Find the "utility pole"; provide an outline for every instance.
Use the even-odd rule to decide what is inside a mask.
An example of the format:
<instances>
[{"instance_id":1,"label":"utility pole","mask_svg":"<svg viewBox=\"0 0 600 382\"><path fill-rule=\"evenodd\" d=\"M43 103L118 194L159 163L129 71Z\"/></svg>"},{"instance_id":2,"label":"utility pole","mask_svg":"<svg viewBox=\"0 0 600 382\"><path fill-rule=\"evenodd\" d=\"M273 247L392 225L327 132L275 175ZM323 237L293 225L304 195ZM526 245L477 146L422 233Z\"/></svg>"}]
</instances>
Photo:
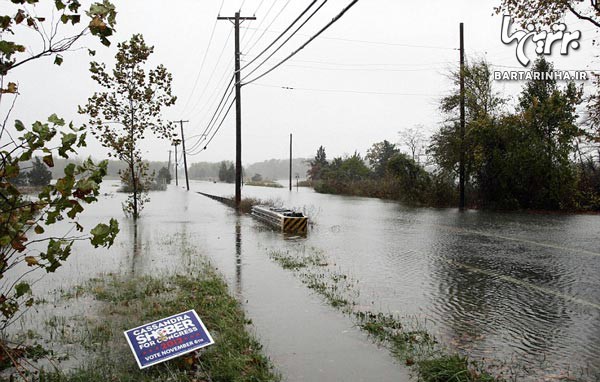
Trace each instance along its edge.
<instances>
[{"instance_id":1,"label":"utility pole","mask_svg":"<svg viewBox=\"0 0 600 382\"><path fill-rule=\"evenodd\" d=\"M226 20L230 21L234 24L235 32L235 76L236 110L236 174L235 197L235 206L239 209L241 202L242 170L242 156L241 127L242 123L241 114L241 81L240 60L241 56L240 49L240 25L242 21L249 20L256 20L256 17L240 17L240 11L236 12L234 17L218 17L217 20Z\"/></svg>"},{"instance_id":2,"label":"utility pole","mask_svg":"<svg viewBox=\"0 0 600 382\"><path fill-rule=\"evenodd\" d=\"M183 124L185 123L189 123L189 121L179 120L181 121L173 121L176 123L180 123L181 131L181 139L183 152L184 166L186 182L186 186L188 192L189 190L189 183L188 172L187 161L185 143L184 133Z\"/></svg>"},{"instance_id":3,"label":"utility pole","mask_svg":"<svg viewBox=\"0 0 600 382\"><path fill-rule=\"evenodd\" d=\"M465 60L464 37L464 24L460 22L460 147L459 170L459 194L460 192L459 208L461 211L465 209L465 122L466 124L465 115Z\"/></svg>"},{"instance_id":4,"label":"utility pole","mask_svg":"<svg viewBox=\"0 0 600 382\"><path fill-rule=\"evenodd\" d=\"M292 191L292 150L292 143L293 137L291 133L290 136L290 152L289 171L289 190Z\"/></svg>"},{"instance_id":5,"label":"utility pole","mask_svg":"<svg viewBox=\"0 0 600 382\"><path fill-rule=\"evenodd\" d=\"M178 186L178 162L177 147L181 141L178 139L174 139L173 142L173 144L175 148L175 174L176 186Z\"/></svg>"},{"instance_id":6,"label":"utility pole","mask_svg":"<svg viewBox=\"0 0 600 382\"><path fill-rule=\"evenodd\" d=\"M171 158L172 150L168 150L169 154L168 167L167 166L169 174L171 174Z\"/></svg>"}]
</instances>

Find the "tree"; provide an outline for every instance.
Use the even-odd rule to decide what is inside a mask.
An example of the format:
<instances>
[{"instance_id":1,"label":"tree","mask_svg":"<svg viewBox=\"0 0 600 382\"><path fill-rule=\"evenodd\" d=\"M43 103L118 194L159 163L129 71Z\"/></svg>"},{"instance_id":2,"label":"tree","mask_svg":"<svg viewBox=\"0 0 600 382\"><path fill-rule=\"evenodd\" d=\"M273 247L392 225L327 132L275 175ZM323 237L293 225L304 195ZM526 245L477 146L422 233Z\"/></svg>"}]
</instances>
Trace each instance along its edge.
<instances>
[{"instance_id":1,"label":"tree","mask_svg":"<svg viewBox=\"0 0 600 382\"><path fill-rule=\"evenodd\" d=\"M402 131L398 132L402 144L407 147L411 156L413 160L419 163L425 144L426 139L424 133L423 134L424 126L420 124L413 127L414 128L409 128Z\"/></svg>"},{"instance_id":2,"label":"tree","mask_svg":"<svg viewBox=\"0 0 600 382\"><path fill-rule=\"evenodd\" d=\"M376 176L382 178L385 174L389 160L395 155L399 153L399 151L395 145L386 140L378 143L373 144L371 148L367 152L366 158L369 162Z\"/></svg>"},{"instance_id":3,"label":"tree","mask_svg":"<svg viewBox=\"0 0 600 382\"><path fill-rule=\"evenodd\" d=\"M89 158L82 165L69 164L54 185L46 185L34 200L25 199L20 185L26 165L35 154L43 156L43 164L53 168L55 156L67 158L85 145L85 131L53 114L45 121L38 121L28 127L20 120L11 118L13 107L17 99L18 91L16 83L5 81L5 77L12 74L13 69L27 63L33 63L41 57L54 56L54 63L60 65L64 58L59 54L69 50L85 35L89 33L100 38L102 44L109 45L108 37L112 34L116 12L110 2L95 3L84 13L78 1L46 1L59 16L55 24L44 27L45 17L37 13L31 14L26 7L38 4L39 0L14 0L5 4L6 14L0 16L0 103L12 96L12 101L1 119L0 139L7 136L0 149L0 276L2 280L0 300L0 330L14 322L16 314L21 308L33 304L32 290L25 277L30 273L41 269L47 272L53 272L65 262L71 254L74 241L88 240L95 247L102 246L111 247L118 232L118 223L112 218L108 224L100 223L86 234L77 219L86 204L97 202L100 184L106 174L107 160L95 165ZM71 224L81 234L75 235L66 234L52 236L45 234L47 227L59 222L63 225ZM41 51L32 46L26 53L23 30L36 31L43 41ZM68 37L55 38L62 24L74 28L81 23L83 17L90 17L87 25ZM46 35L43 30L56 31L51 36ZM20 264L25 264L27 268L24 272ZM9 351L3 345L2 351Z\"/></svg>"},{"instance_id":4,"label":"tree","mask_svg":"<svg viewBox=\"0 0 600 382\"><path fill-rule=\"evenodd\" d=\"M510 14L524 26L529 23L541 23L547 25L551 25L563 19L566 14L571 14L580 19L590 23L596 27L600 27L600 4L595 0L586 1L576 0L501 0L501 5L494 9L497 14L503 13Z\"/></svg>"},{"instance_id":5,"label":"tree","mask_svg":"<svg viewBox=\"0 0 600 382\"><path fill-rule=\"evenodd\" d=\"M524 126L530 133L529 145L533 148L537 144L538 150L536 157L540 167L538 173L530 171L529 177L535 177L530 181L532 190L536 190L536 198L533 202L533 208L554 209L568 207L573 204L572 193L574 192L576 179L571 162L570 157L574 150L575 139L584 133L577 125L577 117L576 109L582 101L582 88L578 89L573 82L568 83L564 88L560 89L554 79L533 79L526 83L519 99L519 104ZM532 71L544 73L553 73L553 66L541 57L534 64Z\"/></svg>"},{"instance_id":6,"label":"tree","mask_svg":"<svg viewBox=\"0 0 600 382\"><path fill-rule=\"evenodd\" d=\"M51 171L47 169L46 165L38 158L40 157L35 157L32 165L32 169L28 172L27 176L29 180L29 185L37 187L45 186L49 185L52 179L52 175Z\"/></svg>"},{"instance_id":7,"label":"tree","mask_svg":"<svg viewBox=\"0 0 600 382\"><path fill-rule=\"evenodd\" d=\"M219 173L219 180L223 182L229 183L233 183L235 180L235 168L232 162L223 161L220 166Z\"/></svg>"},{"instance_id":8,"label":"tree","mask_svg":"<svg viewBox=\"0 0 600 382\"><path fill-rule=\"evenodd\" d=\"M352 182L368 178L371 172L358 152L355 152L353 155L343 159L341 158L335 158L331 165L324 174L324 179L332 179Z\"/></svg>"},{"instance_id":9,"label":"tree","mask_svg":"<svg viewBox=\"0 0 600 382\"><path fill-rule=\"evenodd\" d=\"M55 56L55 65L61 65L63 61L62 53L69 51L75 43L88 33L98 37L103 45L110 46L109 38L113 33L113 29L116 22L116 13L114 5L107 0L100 2L93 3L85 13L90 19L87 25L70 36L58 36L58 31L61 24L75 26L81 22L82 15L80 2L75 0L66 0L44 1L44 3L53 3L53 7L59 14L53 16L54 24L45 28L56 32L51 34L46 34L44 24L46 18L27 8L24 4L36 6L41 0L12 0L10 5L6 5L6 9L10 9L10 14L0 15L0 33L2 37L0 44L0 76L5 76L9 71L26 63L48 56ZM37 33L42 41L41 48L33 52L27 50L24 44L18 38L22 35L16 32L19 27L28 29ZM89 52L94 55L94 50Z\"/></svg>"},{"instance_id":10,"label":"tree","mask_svg":"<svg viewBox=\"0 0 600 382\"><path fill-rule=\"evenodd\" d=\"M159 171L157 177L157 182L163 184L161 183L169 184L171 183L172 177L170 172L166 167L162 167Z\"/></svg>"},{"instance_id":11,"label":"tree","mask_svg":"<svg viewBox=\"0 0 600 382\"><path fill-rule=\"evenodd\" d=\"M148 173L147 165L142 159L138 144L148 128L159 138L169 139L173 138L174 126L171 122L164 123L161 113L163 108L173 105L177 98L171 94L172 76L162 64L146 73L144 67L154 48L146 45L142 35L136 33L130 40L119 44L115 67L111 74L106 70L106 65L95 62L91 62L92 79L108 90L104 92L96 92L88 101L87 105L79 108L79 113L90 115L89 124L95 137L110 150L109 156L115 157L127 164L127 170L122 172L121 177L123 182L132 186L132 192L124 206L124 211L136 220L147 198L148 185L154 176Z\"/></svg>"},{"instance_id":12,"label":"tree","mask_svg":"<svg viewBox=\"0 0 600 382\"><path fill-rule=\"evenodd\" d=\"M500 114L500 107L506 102L494 91L491 70L488 63L483 60L464 67L465 85L466 130L464 148L466 153L465 160L466 177L468 181L473 169L475 159L472 138L477 130L489 123ZM429 152L440 169L454 178L458 176L458 167L460 155L461 141L459 134L460 110L459 71L451 74L455 84L455 93L442 99L440 105L441 111L446 115L446 119L439 131L432 136L429 148Z\"/></svg>"},{"instance_id":13,"label":"tree","mask_svg":"<svg viewBox=\"0 0 600 382\"><path fill-rule=\"evenodd\" d=\"M307 175L310 180L315 181L321 179L323 172L328 166L329 164L327 160L326 155L325 148L322 146L320 146L313 160L309 161L310 167L308 171L307 170Z\"/></svg>"},{"instance_id":14,"label":"tree","mask_svg":"<svg viewBox=\"0 0 600 382\"><path fill-rule=\"evenodd\" d=\"M397 188L400 192L399 198L404 201L413 203L417 202L421 203L424 202L431 184L431 179L428 173L414 160L410 158L405 154L401 153L397 153L391 157L387 164L387 173L394 179L397 184Z\"/></svg>"}]
</instances>

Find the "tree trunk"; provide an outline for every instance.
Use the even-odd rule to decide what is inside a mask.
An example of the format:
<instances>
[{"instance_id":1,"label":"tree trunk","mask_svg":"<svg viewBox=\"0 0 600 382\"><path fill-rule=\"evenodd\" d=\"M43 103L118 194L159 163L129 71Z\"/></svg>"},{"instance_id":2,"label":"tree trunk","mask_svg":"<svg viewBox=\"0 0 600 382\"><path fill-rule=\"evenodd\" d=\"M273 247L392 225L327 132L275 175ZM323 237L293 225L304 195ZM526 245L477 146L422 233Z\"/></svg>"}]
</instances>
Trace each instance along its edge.
<instances>
[{"instance_id":1,"label":"tree trunk","mask_svg":"<svg viewBox=\"0 0 600 382\"><path fill-rule=\"evenodd\" d=\"M135 155L134 150L135 152L134 129L134 114L133 105L131 102L131 120L130 137L131 141L130 154L131 161L130 168L132 180L133 196L133 218L135 221L138 217L138 194L137 183L135 173Z\"/></svg>"}]
</instances>

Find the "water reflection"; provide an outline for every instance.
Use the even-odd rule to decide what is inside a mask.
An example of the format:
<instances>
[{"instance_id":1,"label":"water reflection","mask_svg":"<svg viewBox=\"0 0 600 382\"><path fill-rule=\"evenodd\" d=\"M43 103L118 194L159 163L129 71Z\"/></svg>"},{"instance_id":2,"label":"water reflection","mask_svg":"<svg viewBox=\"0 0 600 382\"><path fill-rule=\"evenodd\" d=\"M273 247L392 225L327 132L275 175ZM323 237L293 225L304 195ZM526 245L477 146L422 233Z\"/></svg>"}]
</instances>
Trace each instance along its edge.
<instances>
[{"instance_id":1,"label":"water reflection","mask_svg":"<svg viewBox=\"0 0 600 382\"><path fill-rule=\"evenodd\" d=\"M241 218L239 214L237 214L235 222L235 282L236 292L238 296L242 296L242 237Z\"/></svg>"}]
</instances>

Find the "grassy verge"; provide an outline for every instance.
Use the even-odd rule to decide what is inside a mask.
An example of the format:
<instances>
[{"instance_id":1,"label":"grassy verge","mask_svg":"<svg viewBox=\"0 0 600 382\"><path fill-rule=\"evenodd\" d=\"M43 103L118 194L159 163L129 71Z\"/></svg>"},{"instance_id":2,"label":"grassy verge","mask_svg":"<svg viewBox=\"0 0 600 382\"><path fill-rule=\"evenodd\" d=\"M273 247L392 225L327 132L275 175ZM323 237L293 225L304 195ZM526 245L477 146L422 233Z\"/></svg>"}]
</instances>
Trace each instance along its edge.
<instances>
[{"instance_id":1,"label":"grassy verge","mask_svg":"<svg viewBox=\"0 0 600 382\"><path fill-rule=\"evenodd\" d=\"M277 188L283 188L285 187L276 182L272 181L249 181L245 183L245 185L250 186L264 187Z\"/></svg>"},{"instance_id":2,"label":"grassy verge","mask_svg":"<svg viewBox=\"0 0 600 382\"><path fill-rule=\"evenodd\" d=\"M363 306L359 306L356 301L359 295L358 282L347 276L328 261L322 252L314 248L291 252L279 250L270 251L269 256L283 268L294 272L306 286L321 296L333 307L350 316L360 328L369 334L372 339L388 348L394 356L413 369L419 381L428 382L483 382L502 381L483 370L481 365L470 361L461 355L450 352L441 346L427 330L426 325L415 319L409 319L374 311Z\"/></svg>"},{"instance_id":3,"label":"grassy verge","mask_svg":"<svg viewBox=\"0 0 600 382\"><path fill-rule=\"evenodd\" d=\"M31 380L53 382L137 381L279 381L280 377L274 372L271 363L261 352L261 346L246 330L248 322L238 302L229 295L226 282L206 263L191 276L175 275L167 277L127 277L110 275L90 281L85 285L65 294L64 298L76 304L76 299L94 298L99 304L98 316L86 315L86 319L74 320L54 317L47 322L47 331L54 333L55 340L81 347L73 353L81 360L87 360L65 373L57 367L52 371L34 372L30 374ZM143 370L139 370L130 351L123 334L124 330L187 310L192 308L196 309L216 342L210 347Z\"/></svg>"}]
</instances>

